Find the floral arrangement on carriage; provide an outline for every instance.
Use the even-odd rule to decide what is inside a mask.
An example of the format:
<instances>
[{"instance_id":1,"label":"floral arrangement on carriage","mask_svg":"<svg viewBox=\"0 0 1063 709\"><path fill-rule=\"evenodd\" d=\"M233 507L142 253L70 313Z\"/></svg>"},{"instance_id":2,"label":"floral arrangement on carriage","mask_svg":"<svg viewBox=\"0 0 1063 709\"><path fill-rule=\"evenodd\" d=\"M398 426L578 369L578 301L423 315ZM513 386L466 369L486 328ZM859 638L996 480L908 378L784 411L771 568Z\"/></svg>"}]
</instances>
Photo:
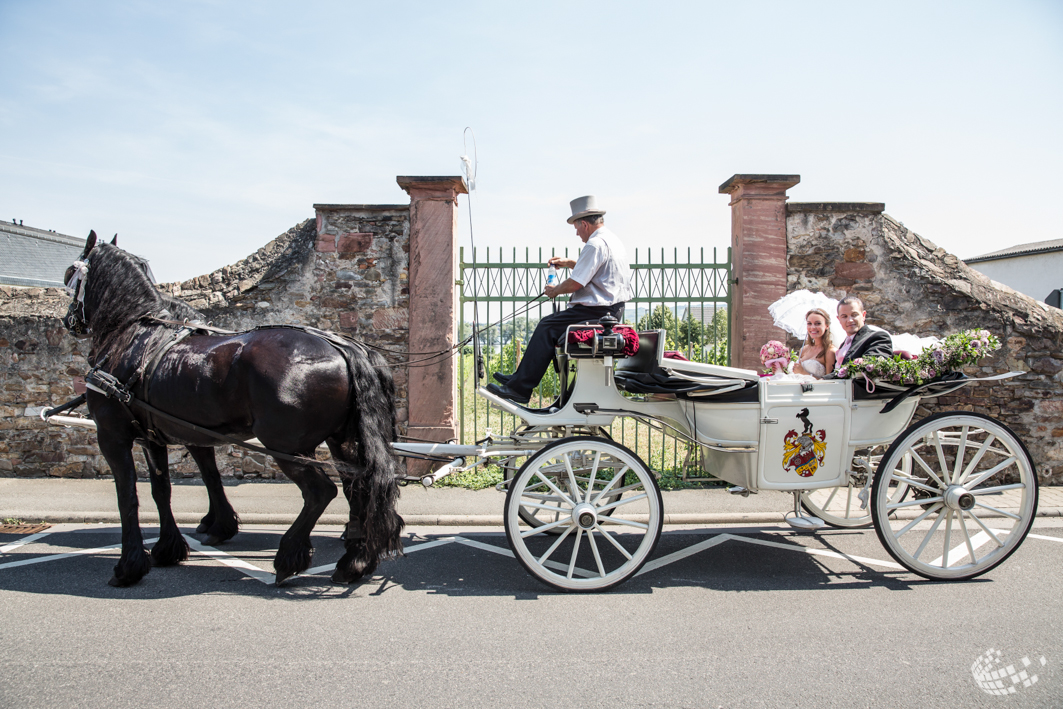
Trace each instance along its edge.
<instances>
[{"instance_id":1,"label":"floral arrangement on carriage","mask_svg":"<svg viewBox=\"0 0 1063 709\"><path fill-rule=\"evenodd\" d=\"M889 386L904 387L924 384L972 364L1002 347L999 339L988 331L971 329L950 335L926 348L917 357L897 352L889 358L876 356L856 358L838 370L837 375L842 378L864 378L873 382Z\"/></svg>"}]
</instances>

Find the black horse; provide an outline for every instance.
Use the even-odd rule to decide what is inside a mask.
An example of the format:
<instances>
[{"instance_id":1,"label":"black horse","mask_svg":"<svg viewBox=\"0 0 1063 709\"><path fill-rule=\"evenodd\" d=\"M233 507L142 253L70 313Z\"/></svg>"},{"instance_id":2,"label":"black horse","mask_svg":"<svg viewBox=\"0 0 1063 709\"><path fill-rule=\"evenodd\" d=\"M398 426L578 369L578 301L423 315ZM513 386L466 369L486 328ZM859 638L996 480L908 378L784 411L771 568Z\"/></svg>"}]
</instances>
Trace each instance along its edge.
<instances>
[{"instance_id":1,"label":"black horse","mask_svg":"<svg viewBox=\"0 0 1063 709\"><path fill-rule=\"evenodd\" d=\"M181 326L159 321L187 319L189 307L155 289L144 262L112 244L98 243L92 231L80 259L67 270L65 281L75 294L63 324L77 336L91 336L90 364L126 385L134 396L160 411L213 432L243 440L257 438L264 447L282 455L274 457L282 471L299 486L304 502L302 511L282 539L274 563L278 584L309 567L312 553L310 533L337 490L313 454L320 442L327 443L351 507L345 548L332 579L347 584L373 572L380 558L401 554L402 520L394 508L398 495L395 460L388 443L395 437L394 383L382 356L348 341L295 328L268 328L232 335L194 334L171 344ZM122 553L110 583L121 587L138 582L153 565L173 564L187 558L187 547L170 512L166 444L186 446L200 466L211 495L211 510L199 528L220 539L235 534L235 516L225 499L212 449L220 440L148 412L135 401L128 403L90 389L86 402L96 423L99 446L114 475L122 524ZM152 493L160 512L160 539L148 557L139 525L133 443L144 442L152 472Z\"/></svg>"}]
</instances>

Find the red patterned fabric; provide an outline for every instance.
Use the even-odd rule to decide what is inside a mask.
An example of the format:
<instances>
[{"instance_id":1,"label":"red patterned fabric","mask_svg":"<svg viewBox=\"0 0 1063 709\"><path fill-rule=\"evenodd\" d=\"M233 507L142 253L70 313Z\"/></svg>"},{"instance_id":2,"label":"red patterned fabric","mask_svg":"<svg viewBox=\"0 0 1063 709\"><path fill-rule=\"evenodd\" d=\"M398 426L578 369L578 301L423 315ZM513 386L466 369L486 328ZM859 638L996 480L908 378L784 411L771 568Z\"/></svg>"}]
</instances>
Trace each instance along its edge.
<instances>
[{"instance_id":1,"label":"red patterned fabric","mask_svg":"<svg viewBox=\"0 0 1063 709\"><path fill-rule=\"evenodd\" d=\"M674 359L684 361L691 361L678 351L666 351L663 356L664 358L669 359Z\"/></svg>"},{"instance_id":2,"label":"red patterned fabric","mask_svg":"<svg viewBox=\"0 0 1063 709\"><path fill-rule=\"evenodd\" d=\"M628 356L632 356L638 352L639 346L639 338L637 332L628 326L618 325L613 328L615 334L623 335L625 341L625 345L621 355ZM568 343L582 343L591 341L596 332L603 330L600 326L590 326L585 329L574 330L570 330L568 334Z\"/></svg>"}]
</instances>

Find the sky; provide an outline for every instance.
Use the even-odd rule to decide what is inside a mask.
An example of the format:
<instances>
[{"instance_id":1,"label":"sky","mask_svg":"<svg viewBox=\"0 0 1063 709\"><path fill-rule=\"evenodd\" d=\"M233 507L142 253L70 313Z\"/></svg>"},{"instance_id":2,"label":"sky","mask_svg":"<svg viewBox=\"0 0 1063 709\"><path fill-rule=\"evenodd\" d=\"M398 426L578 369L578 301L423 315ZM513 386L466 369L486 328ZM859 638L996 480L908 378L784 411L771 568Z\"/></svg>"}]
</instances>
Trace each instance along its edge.
<instances>
[{"instance_id":1,"label":"sky","mask_svg":"<svg viewBox=\"0 0 1063 709\"><path fill-rule=\"evenodd\" d=\"M476 246L576 248L581 244L566 219L571 198L595 193L611 227L632 250L723 250L729 245L730 209L717 187L735 173L800 174L790 201L884 201L887 213L961 259L1023 243L1062 238L1059 219L1063 174L1063 2L711 2L333 2L0 0L0 217L82 238L91 228L150 260L159 281L184 280L239 260L314 213L313 203L407 204L396 175L460 175L464 128L474 129L479 171L471 205ZM470 246L468 203L461 198L461 245Z\"/></svg>"}]
</instances>

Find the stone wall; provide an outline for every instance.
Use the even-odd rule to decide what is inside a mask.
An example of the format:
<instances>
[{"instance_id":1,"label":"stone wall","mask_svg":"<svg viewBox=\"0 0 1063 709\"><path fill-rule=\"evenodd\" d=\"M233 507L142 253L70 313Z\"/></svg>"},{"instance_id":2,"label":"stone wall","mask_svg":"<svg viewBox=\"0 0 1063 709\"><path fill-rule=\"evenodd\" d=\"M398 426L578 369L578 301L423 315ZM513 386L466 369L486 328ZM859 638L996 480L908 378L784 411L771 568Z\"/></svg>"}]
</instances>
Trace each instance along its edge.
<instances>
[{"instance_id":1,"label":"stone wall","mask_svg":"<svg viewBox=\"0 0 1063 709\"><path fill-rule=\"evenodd\" d=\"M966 371L971 376L983 376L1019 370L1023 375L1007 380L969 386L950 396L927 401L916 414L920 417L939 410L979 411L1004 421L1025 442L1037 466L1042 483L1063 484L1063 312L993 281L884 213L882 204L789 203L787 221L787 292L805 288L839 298L849 293L861 297L868 310L868 322L894 332L939 337L970 328L985 328L1002 340L1002 349Z\"/></svg>"},{"instance_id":2,"label":"stone wall","mask_svg":"<svg viewBox=\"0 0 1063 709\"><path fill-rule=\"evenodd\" d=\"M408 335L409 207L405 205L315 205L318 215L290 229L242 261L181 283L162 284L158 287L200 309L215 326L237 330L268 324L303 324L353 335L371 344L405 352ZM85 373L88 341L76 341L59 322L70 300L61 289L0 287L0 362L4 363L0 412L0 476L39 476L82 477L109 476L109 470L98 450L93 430L47 426L36 417L40 410L74 397L73 378ZM281 473L266 456L226 446L216 449L223 475L273 478ZM197 468L182 448L170 448L171 471L178 476L198 476ZM408 385L405 369L395 369L400 429L406 426ZM137 452L139 473L147 472Z\"/></svg>"}]
</instances>

